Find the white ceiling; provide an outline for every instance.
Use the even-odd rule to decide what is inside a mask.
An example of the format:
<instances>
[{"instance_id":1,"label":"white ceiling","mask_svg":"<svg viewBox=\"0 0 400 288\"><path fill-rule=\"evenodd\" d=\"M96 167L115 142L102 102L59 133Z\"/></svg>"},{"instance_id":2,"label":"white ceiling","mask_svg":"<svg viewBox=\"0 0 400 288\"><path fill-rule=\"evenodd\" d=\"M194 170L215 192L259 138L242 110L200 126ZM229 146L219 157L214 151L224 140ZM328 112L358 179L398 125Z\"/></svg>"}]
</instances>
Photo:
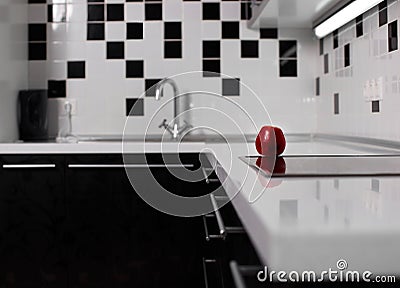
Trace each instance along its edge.
<instances>
[{"instance_id":1,"label":"white ceiling","mask_svg":"<svg viewBox=\"0 0 400 288\"><path fill-rule=\"evenodd\" d=\"M259 7L253 9L253 17L249 22L249 28L272 27L282 27L286 28L290 27L305 28L312 28L313 21L320 17L329 10L344 0L263 0Z\"/></svg>"}]
</instances>

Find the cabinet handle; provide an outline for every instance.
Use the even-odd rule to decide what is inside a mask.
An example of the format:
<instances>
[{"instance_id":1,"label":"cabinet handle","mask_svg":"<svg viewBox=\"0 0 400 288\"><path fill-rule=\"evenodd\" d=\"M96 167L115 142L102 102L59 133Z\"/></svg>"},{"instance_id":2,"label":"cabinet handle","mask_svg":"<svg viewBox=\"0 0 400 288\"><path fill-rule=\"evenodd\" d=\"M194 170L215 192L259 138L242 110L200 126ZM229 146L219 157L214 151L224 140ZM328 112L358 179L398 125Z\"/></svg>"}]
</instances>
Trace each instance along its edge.
<instances>
[{"instance_id":1,"label":"cabinet handle","mask_svg":"<svg viewBox=\"0 0 400 288\"><path fill-rule=\"evenodd\" d=\"M56 168L56 165L54 164L4 164L2 165L3 169L37 169L52 168Z\"/></svg>"},{"instance_id":2,"label":"cabinet handle","mask_svg":"<svg viewBox=\"0 0 400 288\"><path fill-rule=\"evenodd\" d=\"M226 237L226 230L224 222L221 215L216 201L215 196L211 194L210 196L213 207L217 221L218 226L220 235L224 238Z\"/></svg>"},{"instance_id":3,"label":"cabinet handle","mask_svg":"<svg viewBox=\"0 0 400 288\"><path fill-rule=\"evenodd\" d=\"M217 205L215 196L211 194L210 196L214 211L214 214L208 214L204 216L203 217L203 223L205 231L206 236L206 240L209 241L212 239L221 239L225 240L228 233L229 234L234 234L232 233L240 234L245 233L245 231L243 227L226 226L225 225L220 212ZM214 218L214 216L217 220L217 222L219 230L219 234L217 235L213 234L209 234L207 223L207 218Z\"/></svg>"},{"instance_id":4,"label":"cabinet handle","mask_svg":"<svg viewBox=\"0 0 400 288\"><path fill-rule=\"evenodd\" d=\"M202 166L202 171L206 182L207 184L214 183L220 182L219 181L219 179L215 179L211 178L213 179L208 178L208 176L206 172L207 171L212 171L215 169L211 168L203 168Z\"/></svg>"},{"instance_id":5,"label":"cabinet handle","mask_svg":"<svg viewBox=\"0 0 400 288\"><path fill-rule=\"evenodd\" d=\"M236 261L231 261L230 263L230 267L234 284L236 288L246 288L246 286L238 265Z\"/></svg>"},{"instance_id":6,"label":"cabinet handle","mask_svg":"<svg viewBox=\"0 0 400 288\"><path fill-rule=\"evenodd\" d=\"M212 217L214 216L210 214L210 215L203 216L203 221L206 239L208 241L210 241L212 239L222 239L225 238L221 235L219 235L209 234L209 233L206 220L207 217Z\"/></svg>"},{"instance_id":7,"label":"cabinet handle","mask_svg":"<svg viewBox=\"0 0 400 288\"><path fill-rule=\"evenodd\" d=\"M249 276L257 273L262 270L262 267L258 266L241 266L235 261L231 261L230 263L230 267L232 275L233 280L236 288L246 288L246 286L245 282L243 278L243 275L247 275Z\"/></svg>"},{"instance_id":8,"label":"cabinet handle","mask_svg":"<svg viewBox=\"0 0 400 288\"><path fill-rule=\"evenodd\" d=\"M121 164L70 164L69 163L68 168L75 169L80 169L101 168L193 168L195 164L125 164L127 165Z\"/></svg>"},{"instance_id":9,"label":"cabinet handle","mask_svg":"<svg viewBox=\"0 0 400 288\"><path fill-rule=\"evenodd\" d=\"M203 270L204 274L205 288L208 288L209 286L208 276L207 269L207 264L214 263L215 263L218 261L214 259L207 259L203 258Z\"/></svg>"}]
</instances>

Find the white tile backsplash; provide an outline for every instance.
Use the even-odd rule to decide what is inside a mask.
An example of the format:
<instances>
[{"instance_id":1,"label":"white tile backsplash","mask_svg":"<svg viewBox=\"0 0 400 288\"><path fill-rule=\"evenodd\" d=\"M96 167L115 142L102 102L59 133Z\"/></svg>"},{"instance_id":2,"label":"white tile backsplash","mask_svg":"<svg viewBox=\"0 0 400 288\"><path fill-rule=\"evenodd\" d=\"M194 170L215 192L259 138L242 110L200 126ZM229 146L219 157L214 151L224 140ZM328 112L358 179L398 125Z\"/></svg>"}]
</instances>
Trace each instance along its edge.
<instances>
[{"instance_id":1,"label":"white tile backsplash","mask_svg":"<svg viewBox=\"0 0 400 288\"><path fill-rule=\"evenodd\" d=\"M400 140L400 120L397 109L400 104L400 96L397 79L400 75L399 69L400 59L399 50L388 53L388 24L378 28L378 12L376 7L364 15L364 36L355 38L355 21L351 23L343 33L341 28L339 32L340 46L334 52L331 48L333 41L330 36L324 39L325 53L329 53L330 58L336 57L339 66L335 73L331 70L329 74L320 73L323 66L323 56L318 56L319 74L321 81L321 96L316 96L317 106L317 131L321 133L329 133L353 136L380 138L391 140ZM364 94L364 87L367 81L379 79L383 78L383 98L380 102L380 110L377 114L372 112L372 102L365 99ZM399 0L391 0L389 4L389 23L394 20L399 20L398 10L399 6ZM351 67L343 69L342 58L344 57L343 46L349 42L351 46ZM333 93L340 93L340 115L334 115L333 109Z\"/></svg>"},{"instance_id":2,"label":"white tile backsplash","mask_svg":"<svg viewBox=\"0 0 400 288\"><path fill-rule=\"evenodd\" d=\"M28 74L27 55L26 42L27 36L28 6L25 0L1 0L0 8L6 17L1 19L0 30L0 141L10 141L18 139L17 116L17 101L18 91L27 88L28 84ZM44 16L38 11L30 11L30 16L40 18Z\"/></svg>"},{"instance_id":3,"label":"white tile backsplash","mask_svg":"<svg viewBox=\"0 0 400 288\"><path fill-rule=\"evenodd\" d=\"M86 79L67 79L67 98L76 99L79 110L73 118L73 132L77 134L121 134L126 119L125 112L125 98L139 98L144 92L144 79L171 77L177 74L199 71L195 76L181 75L176 77L181 91L186 92L196 90L215 92L220 94L222 90L222 78L237 77L250 89L241 89L241 97L230 97L245 109L253 117L257 127L269 123L267 112L262 109L263 104L274 122L289 133L315 132L316 126L315 102L313 97L316 63L315 50L316 46L311 29L280 29L278 39L260 39L260 31L247 29L247 21L240 19L240 2L232 1L211 1L220 3L220 20L202 21L202 2L196 2L177 0L163 1L163 21L144 21L146 2L136 3L117 0L111 2L125 4L125 21L107 22L95 22L105 24L105 40L87 41L86 2L81 0L74 0L75 5L69 5L67 23L58 23L48 24L48 60L43 68L45 76L40 75L41 61L30 61L30 87L46 88L47 80L63 76L62 65L66 65L67 61L86 61ZM152 96L144 99L145 117L131 117L128 121L133 123L129 133L134 134L143 134L150 122L150 133L160 133L158 126L164 118L171 120L173 113L173 104L169 103L157 113L161 106L172 97L168 92L162 102L156 102ZM256 133L245 113L230 109L231 99L209 97L199 94L194 94L188 97L192 108L201 107L217 108L233 117L247 133ZM298 44L298 78L279 78L279 39L297 40ZM182 21L182 59L164 59L164 21ZM202 77L203 40L219 40L221 44L221 57L217 58L220 62L222 77L206 78ZM195 115L187 116L193 125L212 125L226 133L234 133L238 130L223 118L210 117L203 109L203 115L196 110ZM125 60L144 60L144 78L126 79ZM123 41L125 50L124 59L106 59L106 41ZM239 21L240 39L222 39L221 21ZM144 22L144 40L126 40L126 26L127 22ZM258 40L259 58L241 58L241 40ZM32 23L44 19L38 10L32 13ZM151 120L155 112L155 121Z\"/></svg>"}]
</instances>

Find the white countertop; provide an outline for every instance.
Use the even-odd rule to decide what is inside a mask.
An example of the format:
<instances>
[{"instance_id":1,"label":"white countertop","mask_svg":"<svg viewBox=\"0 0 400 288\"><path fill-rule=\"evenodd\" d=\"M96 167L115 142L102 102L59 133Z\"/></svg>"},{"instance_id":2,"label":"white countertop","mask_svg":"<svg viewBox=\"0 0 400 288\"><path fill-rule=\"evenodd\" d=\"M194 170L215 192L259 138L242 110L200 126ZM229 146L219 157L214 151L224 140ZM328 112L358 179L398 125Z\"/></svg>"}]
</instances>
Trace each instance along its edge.
<instances>
[{"instance_id":1,"label":"white countertop","mask_svg":"<svg viewBox=\"0 0 400 288\"><path fill-rule=\"evenodd\" d=\"M225 189L230 196L239 192L233 203L255 246L262 260L270 270L281 271L319 271L335 268L337 260L346 259L351 270L400 275L400 193L400 179L387 178L377 179L364 178L328 179L286 179L273 188L267 188L261 177L237 157L256 154L253 143L236 143L229 145L221 143L188 142L182 143L151 143L130 142L123 145L117 142L85 142L76 144L43 143L39 144L28 143L0 144L0 154L8 154L99 153L107 153L180 152L212 152L219 165L217 173L223 183ZM285 154L289 155L304 154L393 154L393 150L378 149L366 146L348 146L319 142L289 142ZM258 200L251 203L250 198Z\"/></svg>"}]
</instances>

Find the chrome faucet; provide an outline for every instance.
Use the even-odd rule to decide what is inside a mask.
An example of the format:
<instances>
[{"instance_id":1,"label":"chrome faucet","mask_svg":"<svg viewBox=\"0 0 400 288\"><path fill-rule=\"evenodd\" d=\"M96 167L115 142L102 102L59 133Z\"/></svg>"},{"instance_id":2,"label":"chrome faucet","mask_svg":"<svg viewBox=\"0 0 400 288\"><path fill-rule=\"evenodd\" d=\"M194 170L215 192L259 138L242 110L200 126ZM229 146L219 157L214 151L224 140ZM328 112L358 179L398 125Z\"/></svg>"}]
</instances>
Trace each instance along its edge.
<instances>
[{"instance_id":1,"label":"chrome faucet","mask_svg":"<svg viewBox=\"0 0 400 288\"><path fill-rule=\"evenodd\" d=\"M188 129L193 127L185 121L183 125L181 125L179 117L179 105L178 98L180 97L178 88L176 83L173 79L165 78L156 85L156 91L155 98L158 102L164 94L164 87L167 83L173 88L174 98L174 117L172 125L168 124L166 118L159 126L159 128L164 128L171 134L173 139L177 139L182 133Z\"/></svg>"}]
</instances>

